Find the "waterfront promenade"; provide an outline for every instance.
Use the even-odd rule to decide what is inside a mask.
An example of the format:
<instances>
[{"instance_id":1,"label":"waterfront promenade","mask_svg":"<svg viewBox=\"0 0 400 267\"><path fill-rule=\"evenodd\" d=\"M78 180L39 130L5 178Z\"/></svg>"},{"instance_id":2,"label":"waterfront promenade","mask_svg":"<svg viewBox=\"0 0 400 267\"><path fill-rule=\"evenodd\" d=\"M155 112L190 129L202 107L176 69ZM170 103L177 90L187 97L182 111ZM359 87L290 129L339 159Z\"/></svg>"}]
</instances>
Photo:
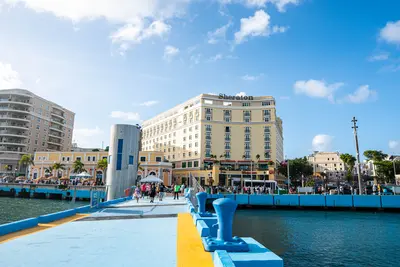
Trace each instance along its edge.
<instances>
[{"instance_id":1,"label":"waterfront promenade","mask_svg":"<svg viewBox=\"0 0 400 267\"><path fill-rule=\"evenodd\" d=\"M79 214L59 221L43 224L33 228L0 237L0 266L15 267L29 266L33 267L72 266L161 266L165 267L180 266L213 266L211 253L204 251L199 234L193 224L192 218L188 212L186 201L183 197L178 201L168 197L161 202L151 203L146 198L138 203L134 200L130 200L120 203L111 205L88 214Z\"/></svg>"}]
</instances>

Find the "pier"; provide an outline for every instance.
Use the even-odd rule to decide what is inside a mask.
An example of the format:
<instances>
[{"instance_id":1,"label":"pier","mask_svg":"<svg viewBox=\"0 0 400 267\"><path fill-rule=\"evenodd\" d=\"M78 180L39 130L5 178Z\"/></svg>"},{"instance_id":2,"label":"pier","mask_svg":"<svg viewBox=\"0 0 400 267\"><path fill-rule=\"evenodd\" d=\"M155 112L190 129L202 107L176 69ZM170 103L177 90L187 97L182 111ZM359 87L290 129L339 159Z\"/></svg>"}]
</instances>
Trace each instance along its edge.
<instances>
[{"instance_id":1,"label":"pier","mask_svg":"<svg viewBox=\"0 0 400 267\"><path fill-rule=\"evenodd\" d=\"M77 200L89 201L92 190L99 192L100 199L104 200L105 196L106 186L82 186L68 185L46 184L39 184L17 183L0 183L0 197L14 197L29 198L48 199L71 200L74 198Z\"/></svg>"}]
</instances>

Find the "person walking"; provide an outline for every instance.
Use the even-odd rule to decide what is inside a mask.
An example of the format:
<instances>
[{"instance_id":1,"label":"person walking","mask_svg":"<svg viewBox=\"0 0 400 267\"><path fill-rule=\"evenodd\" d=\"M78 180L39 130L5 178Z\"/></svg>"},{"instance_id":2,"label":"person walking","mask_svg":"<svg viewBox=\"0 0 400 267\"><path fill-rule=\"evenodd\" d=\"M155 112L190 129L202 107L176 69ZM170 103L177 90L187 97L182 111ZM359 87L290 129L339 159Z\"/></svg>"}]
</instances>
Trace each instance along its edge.
<instances>
[{"instance_id":1,"label":"person walking","mask_svg":"<svg viewBox=\"0 0 400 267\"><path fill-rule=\"evenodd\" d=\"M150 188L150 194L149 192L150 198L150 203L154 203L154 199L156 195L156 188L154 184L152 184Z\"/></svg>"},{"instance_id":2,"label":"person walking","mask_svg":"<svg viewBox=\"0 0 400 267\"><path fill-rule=\"evenodd\" d=\"M181 186L177 184L174 186L174 201L175 199L179 200L179 196L180 188Z\"/></svg>"},{"instance_id":3,"label":"person walking","mask_svg":"<svg viewBox=\"0 0 400 267\"><path fill-rule=\"evenodd\" d=\"M146 191L146 185L143 183L141 186L141 197L144 198Z\"/></svg>"},{"instance_id":4,"label":"person walking","mask_svg":"<svg viewBox=\"0 0 400 267\"><path fill-rule=\"evenodd\" d=\"M159 186L159 201L162 201L164 196L165 188L164 184L162 182Z\"/></svg>"},{"instance_id":5,"label":"person walking","mask_svg":"<svg viewBox=\"0 0 400 267\"><path fill-rule=\"evenodd\" d=\"M134 193L134 197L136 200L138 204L139 200L139 199L141 195L141 191L139 186L135 188Z\"/></svg>"}]
</instances>

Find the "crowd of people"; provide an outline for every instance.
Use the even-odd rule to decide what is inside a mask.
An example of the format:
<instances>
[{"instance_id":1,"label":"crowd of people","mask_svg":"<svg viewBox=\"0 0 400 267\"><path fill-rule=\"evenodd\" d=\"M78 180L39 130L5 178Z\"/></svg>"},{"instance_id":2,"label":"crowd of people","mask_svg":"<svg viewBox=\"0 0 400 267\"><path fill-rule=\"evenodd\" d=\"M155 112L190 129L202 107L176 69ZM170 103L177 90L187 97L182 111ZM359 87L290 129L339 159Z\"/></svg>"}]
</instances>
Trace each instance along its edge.
<instances>
[{"instance_id":1,"label":"crowd of people","mask_svg":"<svg viewBox=\"0 0 400 267\"><path fill-rule=\"evenodd\" d=\"M163 201L163 199L167 193L173 193L174 199L175 200L179 200L179 195L184 193L185 185L174 184L170 187L172 188L167 187L162 183L143 183L143 184L136 186L134 190L133 197L137 202L138 203L140 199L144 199L145 197L150 198L150 203L154 203L155 198L158 198L159 201Z\"/></svg>"}]
</instances>

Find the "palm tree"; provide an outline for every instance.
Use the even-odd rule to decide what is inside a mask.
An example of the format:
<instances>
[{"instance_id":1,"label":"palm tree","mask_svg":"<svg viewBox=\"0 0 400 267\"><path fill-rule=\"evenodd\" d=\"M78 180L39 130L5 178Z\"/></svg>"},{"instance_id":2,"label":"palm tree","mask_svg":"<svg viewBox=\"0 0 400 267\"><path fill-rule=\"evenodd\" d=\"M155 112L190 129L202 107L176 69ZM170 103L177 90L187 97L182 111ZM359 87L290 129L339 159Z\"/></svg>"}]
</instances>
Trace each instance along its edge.
<instances>
[{"instance_id":1,"label":"palm tree","mask_svg":"<svg viewBox=\"0 0 400 267\"><path fill-rule=\"evenodd\" d=\"M79 160L75 160L77 161L74 161L72 167L73 171L75 174L80 173L86 171L84 168L84 164Z\"/></svg>"},{"instance_id":2,"label":"palm tree","mask_svg":"<svg viewBox=\"0 0 400 267\"><path fill-rule=\"evenodd\" d=\"M61 163L54 163L52 167L52 169L56 171L56 173L58 178L59 174L58 171L61 170L65 170L65 165Z\"/></svg>"},{"instance_id":3,"label":"palm tree","mask_svg":"<svg viewBox=\"0 0 400 267\"><path fill-rule=\"evenodd\" d=\"M259 168L259 164L260 158L261 157L260 154L258 154L256 155L257 163L257 168Z\"/></svg>"},{"instance_id":4,"label":"palm tree","mask_svg":"<svg viewBox=\"0 0 400 267\"><path fill-rule=\"evenodd\" d=\"M26 155L22 155L21 159L19 161L19 165L22 166L20 165L24 166L25 170L25 177L27 177L28 166L30 165L34 165L33 159L32 155L28 154L24 154ZM9 167L6 164L7 168Z\"/></svg>"},{"instance_id":5,"label":"palm tree","mask_svg":"<svg viewBox=\"0 0 400 267\"><path fill-rule=\"evenodd\" d=\"M46 168L45 171L45 175L48 174L54 175L53 174L53 166L50 166Z\"/></svg>"},{"instance_id":6,"label":"palm tree","mask_svg":"<svg viewBox=\"0 0 400 267\"><path fill-rule=\"evenodd\" d=\"M103 174L103 182L105 181L106 171L108 167L108 163L107 158L104 158L98 161L97 166L96 168L102 170ZM138 169L139 168L140 162L138 165Z\"/></svg>"}]
</instances>

